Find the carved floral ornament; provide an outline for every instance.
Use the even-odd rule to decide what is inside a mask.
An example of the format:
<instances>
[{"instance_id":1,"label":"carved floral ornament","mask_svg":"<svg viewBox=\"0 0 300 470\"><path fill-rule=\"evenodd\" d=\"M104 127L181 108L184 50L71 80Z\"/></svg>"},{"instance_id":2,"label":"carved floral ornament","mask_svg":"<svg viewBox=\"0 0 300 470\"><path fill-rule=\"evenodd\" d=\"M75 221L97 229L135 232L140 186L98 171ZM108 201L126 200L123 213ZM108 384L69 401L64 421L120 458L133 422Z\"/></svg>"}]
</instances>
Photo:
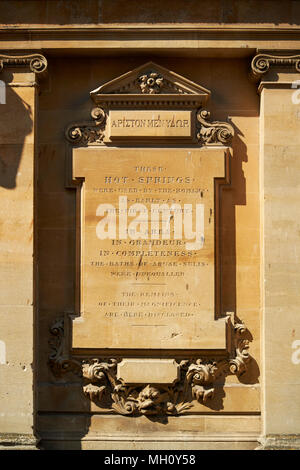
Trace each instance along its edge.
<instances>
[{"instance_id":1,"label":"carved floral ornament","mask_svg":"<svg viewBox=\"0 0 300 470\"><path fill-rule=\"evenodd\" d=\"M183 358L177 361L180 369L179 379L173 385L157 384L149 384L130 385L117 378L117 365L123 358L111 358L107 357L83 359L70 357L66 352L68 339L65 333L66 321L71 321L66 317L62 317L55 322L50 329L52 337L50 342L51 348L51 353L49 357L49 365L55 377L61 377L70 372L81 378L83 394L101 408L110 409L121 415L179 415L192 408L195 401L208 406L214 398L216 386L219 380L229 375L242 376L247 370L251 358L249 352L249 332L242 322L232 323L230 315L227 319L228 328L232 329L232 350L228 357L222 359L203 357Z\"/></svg>"},{"instance_id":2,"label":"carved floral ornament","mask_svg":"<svg viewBox=\"0 0 300 470\"><path fill-rule=\"evenodd\" d=\"M163 77L156 72L150 72L150 73L142 75L138 78L138 80L142 94L143 93L155 94L160 93L164 81Z\"/></svg>"},{"instance_id":3,"label":"carved floral ornament","mask_svg":"<svg viewBox=\"0 0 300 470\"><path fill-rule=\"evenodd\" d=\"M210 95L210 91L186 78L153 62L148 62L102 85L90 93L91 97L96 105L100 105L107 101L111 103L128 101L129 104L141 100L145 103L149 102L153 103L157 99L160 104L165 100L169 104L173 103L190 104L194 101L198 106L206 103ZM148 96L146 95L159 95L158 97Z\"/></svg>"}]
</instances>

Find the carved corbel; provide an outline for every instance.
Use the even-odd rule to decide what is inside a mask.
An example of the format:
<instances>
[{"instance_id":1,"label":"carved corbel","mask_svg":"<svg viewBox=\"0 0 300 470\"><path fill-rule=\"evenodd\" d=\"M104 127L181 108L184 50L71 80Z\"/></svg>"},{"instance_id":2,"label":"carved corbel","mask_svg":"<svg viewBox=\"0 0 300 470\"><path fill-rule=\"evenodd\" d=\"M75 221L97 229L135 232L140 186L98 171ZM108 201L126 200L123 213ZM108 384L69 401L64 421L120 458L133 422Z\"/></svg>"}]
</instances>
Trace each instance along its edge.
<instances>
[{"instance_id":1,"label":"carved corbel","mask_svg":"<svg viewBox=\"0 0 300 470\"><path fill-rule=\"evenodd\" d=\"M91 112L91 116L93 119L93 121L85 121L78 123L73 123L67 127L65 133L67 140L73 144L79 145L97 144L103 142L106 120L106 113L101 107L95 107Z\"/></svg>"},{"instance_id":2,"label":"carved corbel","mask_svg":"<svg viewBox=\"0 0 300 470\"><path fill-rule=\"evenodd\" d=\"M300 72L300 54L289 56L278 55L262 54L258 54L252 59L251 66L251 77L253 80L257 80L261 79L264 74L269 71L271 66L276 66L293 68L295 72Z\"/></svg>"},{"instance_id":3,"label":"carved corbel","mask_svg":"<svg viewBox=\"0 0 300 470\"><path fill-rule=\"evenodd\" d=\"M234 129L229 123L216 121L212 122L209 121L210 116L210 112L204 109L200 109L197 113L197 138L200 144L205 145L229 145L234 134Z\"/></svg>"},{"instance_id":4,"label":"carved corbel","mask_svg":"<svg viewBox=\"0 0 300 470\"><path fill-rule=\"evenodd\" d=\"M6 55L0 54L0 73L4 68L5 66L14 67L25 67L23 66L29 67L32 72L39 74L46 71L47 67L47 61L44 56L40 54L18 55Z\"/></svg>"}]
</instances>

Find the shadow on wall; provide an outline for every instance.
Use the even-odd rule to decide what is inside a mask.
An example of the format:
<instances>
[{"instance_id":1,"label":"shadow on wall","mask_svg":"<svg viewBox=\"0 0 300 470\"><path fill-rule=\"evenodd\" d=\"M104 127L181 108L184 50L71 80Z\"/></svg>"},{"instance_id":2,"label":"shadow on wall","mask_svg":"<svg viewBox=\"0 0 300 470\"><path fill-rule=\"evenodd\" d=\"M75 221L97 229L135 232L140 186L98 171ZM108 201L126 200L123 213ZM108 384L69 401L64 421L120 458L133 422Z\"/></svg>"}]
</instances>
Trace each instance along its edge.
<instances>
[{"instance_id":1,"label":"shadow on wall","mask_svg":"<svg viewBox=\"0 0 300 470\"><path fill-rule=\"evenodd\" d=\"M32 108L18 96L12 87L6 86L4 80L0 80L0 90L1 94L0 99L0 174L0 186L7 189L14 189L17 185L17 177L24 143L26 136L32 132L33 121L32 116Z\"/></svg>"},{"instance_id":2,"label":"shadow on wall","mask_svg":"<svg viewBox=\"0 0 300 470\"><path fill-rule=\"evenodd\" d=\"M231 163L231 185L228 187L224 186L222 192L221 233L221 262L222 266L221 273L221 284L222 288L221 299L221 310L224 315L227 312L235 312L235 320L238 324L242 321L237 310L236 295L236 261L236 206L246 205L246 181L243 170L243 162L248 163L248 158L247 147L242 138L244 136L241 130L231 121L231 125L234 127L235 135L233 142L233 160ZM238 377L240 383L250 385L259 383L260 372L258 364L254 357L250 356L247 371ZM218 410L223 408L223 403L220 394L224 393L223 388L224 382L217 387L216 399L212 409ZM250 344L250 355L251 353L251 343L254 339L250 331L247 331L247 339Z\"/></svg>"},{"instance_id":3,"label":"shadow on wall","mask_svg":"<svg viewBox=\"0 0 300 470\"><path fill-rule=\"evenodd\" d=\"M221 311L223 315L227 312L236 312L236 206L246 205L246 182L243 170L243 162L248 162L247 150L246 146L240 138L241 132L231 121L230 124L234 127L235 135L233 142L233 156L231 164L231 185L222 187L222 204L221 219L220 223L221 227L221 303Z\"/></svg>"},{"instance_id":4,"label":"shadow on wall","mask_svg":"<svg viewBox=\"0 0 300 470\"><path fill-rule=\"evenodd\" d=\"M177 0L153 0L147 4L138 0L101 0L29 0L25 2L21 0L2 1L1 22L7 26L19 24L91 24L95 25L114 23L124 24L129 23L149 23L153 24L170 23L180 24L185 23L195 23L220 25L229 24L267 24L272 25L287 24L291 25L300 24L300 6L298 1L290 0L250 0L213 0L209 2L202 0L188 0L184 2Z\"/></svg>"}]
</instances>

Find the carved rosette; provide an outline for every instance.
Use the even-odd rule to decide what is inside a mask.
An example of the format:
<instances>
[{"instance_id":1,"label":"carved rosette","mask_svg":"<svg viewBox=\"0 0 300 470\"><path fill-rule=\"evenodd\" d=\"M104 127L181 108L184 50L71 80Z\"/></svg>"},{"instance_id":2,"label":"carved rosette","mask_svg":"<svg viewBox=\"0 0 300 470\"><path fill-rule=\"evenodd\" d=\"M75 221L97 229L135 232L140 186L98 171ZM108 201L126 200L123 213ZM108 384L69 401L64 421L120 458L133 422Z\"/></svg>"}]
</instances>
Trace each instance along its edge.
<instances>
[{"instance_id":1,"label":"carved rosette","mask_svg":"<svg viewBox=\"0 0 300 470\"><path fill-rule=\"evenodd\" d=\"M69 357L65 352L66 348L65 335L65 319L58 319L50 329L52 337L51 346L51 353L49 357L49 365L55 377L61 377L67 372L71 372L82 378L83 392L86 397L97 404L100 408L111 409L122 415L179 415L192 408L194 400L207 406L214 398L217 379L231 375L235 375L239 377L246 372L250 361L248 331L242 322L232 325L233 337L233 352L232 357L219 359L207 358L193 358L181 360L179 364L180 370L180 378L174 385L152 384L128 385L117 378L117 365L121 358L99 358L85 359L80 361Z\"/></svg>"},{"instance_id":2,"label":"carved rosette","mask_svg":"<svg viewBox=\"0 0 300 470\"><path fill-rule=\"evenodd\" d=\"M261 78L265 73L269 71L270 66L276 66L294 68L296 72L300 72L300 55L286 56L273 55L265 54L257 54L253 59L251 63L251 75L253 79L257 80Z\"/></svg>"},{"instance_id":3,"label":"carved rosette","mask_svg":"<svg viewBox=\"0 0 300 470\"><path fill-rule=\"evenodd\" d=\"M160 93L162 87L164 82L164 80L162 76L156 72L149 72L151 73L141 75L138 79L138 82L142 93L147 94L156 94Z\"/></svg>"},{"instance_id":4,"label":"carved rosette","mask_svg":"<svg viewBox=\"0 0 300 470\"><path fill-rule=\"evenodd\" d=\"M93 121L85 121L78 123L73 123L66 129L65 133L67 140L73 144L78 145L98 144L103 141L106 121L106 114L104 110L99 107L95 107L91 112L91 116L93 119Z\"/></svg>"},{"instance_id":5,"label":"carved rosette","mask_svg":"<svg viewBox=\"0 0 300 470\"><path fill-rule=\"evenodd\" d=\"M229 145L234 134L234 129L229 123L216 121L214 122L209 121L210 116L210 112L204 109L200 109L197 113L197 138L200 144L205 145Z\"/></svg>"},{"instance_id":6,"label":"carved rosette","mask_svg":"<svg viewBox=\"0 0 300 470\"><path fill-rule=\"evenodd\" d=\"M44 72L47 68L47 60L43 55L39 54L32 54L19 56L15 55L6 55L0 54L0 72L3 70L4 66L16 67L20 67L29 66L30 70L35 73L40 73Z\"/></svg>"}]
</instances>

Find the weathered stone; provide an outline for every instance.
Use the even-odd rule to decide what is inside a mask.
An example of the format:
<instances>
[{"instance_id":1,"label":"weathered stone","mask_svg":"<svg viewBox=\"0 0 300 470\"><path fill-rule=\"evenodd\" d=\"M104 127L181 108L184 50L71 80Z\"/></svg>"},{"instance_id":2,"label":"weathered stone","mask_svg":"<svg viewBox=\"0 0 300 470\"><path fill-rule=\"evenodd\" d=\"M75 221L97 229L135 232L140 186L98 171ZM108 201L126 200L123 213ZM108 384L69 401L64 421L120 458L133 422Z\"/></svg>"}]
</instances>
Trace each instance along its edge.
<instances>
[{"instance_id":1,"label":"weathered stone","mask_svg":"<svg viewBox=\"0 0 300 470\"><path fill-rule=\"evenodd\" d=\"M187 9L177 0L154 1L146 5L139 0L1 1L0 102L0 449L156 449L299 449L299 385L300 347L299 298L299 129L300 79L299 2L252 1L216 0L206 4L191 0ZM180 219L173 208L158 232L155 220L151 228L151 205L199 205L197 236L190 237L173 224ZM116 209L116 236L102 238L106 213L100 213L103 202ZM134 212L119 224L123 199ZM148 236L140 232L147 226L141 215L147 216Z\"/></svg>"}]
</instances>

